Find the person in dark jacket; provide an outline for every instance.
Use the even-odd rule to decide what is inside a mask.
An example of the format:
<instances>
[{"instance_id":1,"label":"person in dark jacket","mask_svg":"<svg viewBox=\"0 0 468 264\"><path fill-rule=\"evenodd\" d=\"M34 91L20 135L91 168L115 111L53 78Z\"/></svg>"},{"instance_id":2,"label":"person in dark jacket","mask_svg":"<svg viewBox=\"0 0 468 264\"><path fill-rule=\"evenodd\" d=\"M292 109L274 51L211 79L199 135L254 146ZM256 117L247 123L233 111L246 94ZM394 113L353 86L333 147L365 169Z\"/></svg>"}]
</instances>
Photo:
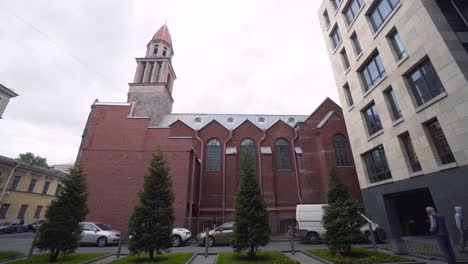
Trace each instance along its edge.
<instances>
[{"instance_id":1,"label":"person in dark jacket","mask_svg":"<svg viewBox=\"0 0 468 264\"><path fill-rule=\"evenodd\" d=\"M454 214L455 222L456 226L459 232L460 240L460 246L462 251L464 251L466 245L467 235L467 230L464 224L464 218L462 208L461 206L458 206L454 207L456 213Z\"/></svg>"},{"instance_id":2,"label":"person in dark jacket","mask_svg":"<svg viewBox=\"0 0 468 264\"><path fill-rule=\"evenodd\" d=\"M430 234L434 234L439 247L443 253L448 264L456 264L456 260L455 257L450 240L448 231L446 226L444 217L441 215L435 212L434 208L430 207L426 207L426 211L429 217L430 221Z\"/></svg>"}]
</instances>

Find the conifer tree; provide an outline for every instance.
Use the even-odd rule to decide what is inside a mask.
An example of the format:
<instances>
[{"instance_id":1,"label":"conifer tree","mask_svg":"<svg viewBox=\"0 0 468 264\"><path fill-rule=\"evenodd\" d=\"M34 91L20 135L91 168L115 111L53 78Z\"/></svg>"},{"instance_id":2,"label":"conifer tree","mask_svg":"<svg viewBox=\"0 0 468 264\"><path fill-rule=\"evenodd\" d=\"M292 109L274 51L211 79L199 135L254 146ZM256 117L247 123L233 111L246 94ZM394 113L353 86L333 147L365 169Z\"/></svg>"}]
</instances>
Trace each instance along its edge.
<instances>
[{"instance_id":1,"label":"conifer tree","mask_svg":"<svg viewBox=\"0 0 468 264\"><path fill-rule=\"evenodd\" d=\"M129 249L133 254L148 253L152 261L154 253L160 254L163 251L167 251L172 245L171 237L174 220L174 196L172 188L172 181L169 172L169 168L163 154L158 147L156 151L152 156L152 160L144 179L143 191L139 193L140 202L135 206L129 222L129 232L132 236L129 242Z\"/></svg>"},{"instance_id":2,"label":"conifer tree","mask_svg":"<svg viewBox=\"0 0 468 264\"><path fill-rule=\"evenodd\" d=\"M60 253L67 254L74 252L77 247L81 234L81 229L78 222L83 222L88 212L87 201L87 189L85 175L80 165L76 162L69 175L63 182L63 188L56 199L53 200L47 208L45 214L47 221L40 226L39 231L38 238L35 244L40 250L50 250L49 262L57 262L57 258Z\"/></svg>"},{"instance_id":3,"label":"conifer tree","mask_svg":"<svg viewBox=\"0 0 468 264\"><path fill-rule=\"evenodd\" d=\"M234 216L235 221L234 225L233 236L231 243L236 252L248 250L248 255L253 258L256 256L256 253L259 246L264 246L269 242L271 231L269 223L269 218L257 178L253 162L254 158L247 154L241 157L240 182L239 190L236 195L235 209Z\"/></svg>"},{"instance_id":4,"label":"conifer tree","mask_svg":"<svg viewBox=\"0 0 468 264\"><path fill-rule=\"evenodd\" d=\"M327 245L331 251L345 256L350 254L352 242L357 241L362 238L360 228L364 223L358 212L357 202L352 199L349 189L342 181L341 177L341 173L337 168L333 160L329 168L329 187L327 195L328 204L324 208L323 224L326 231L325 238Z\"/></svg>"}]
</instances>

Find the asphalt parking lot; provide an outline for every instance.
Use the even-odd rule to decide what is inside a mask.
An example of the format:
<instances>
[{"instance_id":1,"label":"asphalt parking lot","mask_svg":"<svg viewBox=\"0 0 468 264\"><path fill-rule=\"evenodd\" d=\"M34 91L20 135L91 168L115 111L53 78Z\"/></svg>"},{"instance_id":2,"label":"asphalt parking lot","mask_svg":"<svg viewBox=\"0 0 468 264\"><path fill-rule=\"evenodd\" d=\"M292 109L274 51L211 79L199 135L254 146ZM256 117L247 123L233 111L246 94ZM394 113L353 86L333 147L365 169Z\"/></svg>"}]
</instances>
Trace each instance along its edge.
<instances>
[{"instance_id":1,"label":"asphalt parking lot","mask_svg":"<svg viewBox=\"0 0 468 264\"><path fill-rule=\"evenodd\" d=\"M20 252L24 254L28 254L35 235L35 233L29 232L24 233L6 234L0 236L0 251L12 250ZM190 241L183 246L176 248L172 248L171 251L176 252L184 252L203 253L205 248L194 241ZM85 245L80 247L76 252L96 252L117 253L117 245L108 246L101 248L101 247ZM276 242L271 242L262 249L264 250L291 250L291 245L289 241L274 241ZM298 250L326 247L322 244L316 245L312 245L298 241L295 241L295 249ZM232 251L231 246L214 246L209 248L209 252L219 253L220 252ZM125 254L129 253L128 248L124 243L122 246L121 253ZM40 252L36 249L33 254L37 254Z\"/></svg>"}]
</instances>

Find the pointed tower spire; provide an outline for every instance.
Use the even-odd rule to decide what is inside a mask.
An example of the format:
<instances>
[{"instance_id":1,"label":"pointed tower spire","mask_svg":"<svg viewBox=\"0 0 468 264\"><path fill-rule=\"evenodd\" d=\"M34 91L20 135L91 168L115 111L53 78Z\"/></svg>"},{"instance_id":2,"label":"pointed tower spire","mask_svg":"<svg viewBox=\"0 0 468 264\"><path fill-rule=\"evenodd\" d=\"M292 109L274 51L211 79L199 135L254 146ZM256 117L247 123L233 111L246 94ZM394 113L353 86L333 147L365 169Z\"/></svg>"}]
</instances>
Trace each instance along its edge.
<instances>
[{"instance_id":1,"label":"pointed tower spire","mask_svg":"<svg viewBox=\"0 0 468 264\"><path fill-rule=\"evenodd\" d=\"M163 41L172 46L172 42L171 35L167 26L167 20L166 22L155 34L152 39L152 41Z\"/></svg>"}]
</instances>

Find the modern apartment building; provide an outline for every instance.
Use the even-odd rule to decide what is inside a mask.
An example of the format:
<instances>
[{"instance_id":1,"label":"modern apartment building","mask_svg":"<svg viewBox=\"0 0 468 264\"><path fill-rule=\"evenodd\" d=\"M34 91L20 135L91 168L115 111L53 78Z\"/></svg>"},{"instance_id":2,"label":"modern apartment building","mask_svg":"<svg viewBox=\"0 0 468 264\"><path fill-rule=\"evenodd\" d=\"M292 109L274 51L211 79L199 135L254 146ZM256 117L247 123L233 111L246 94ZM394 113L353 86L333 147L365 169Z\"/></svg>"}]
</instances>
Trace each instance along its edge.
<instances>
[{"instance_id":1,"label":"modern apartment building","mask_svg":"<svg viewBox=\"0 0 468 264\"><path fill-rule=\"evenodd\" d=\"M319 11L319 17L338 89L366 210L370 217L383 226L390 238L427 234L425 206L434 206L439 213L445 215L451 233L455 235L454 206L462 206L468 211L468 22L468 5L467 1L435 0L324 0Z\"/></svg>"}]
</instances>

